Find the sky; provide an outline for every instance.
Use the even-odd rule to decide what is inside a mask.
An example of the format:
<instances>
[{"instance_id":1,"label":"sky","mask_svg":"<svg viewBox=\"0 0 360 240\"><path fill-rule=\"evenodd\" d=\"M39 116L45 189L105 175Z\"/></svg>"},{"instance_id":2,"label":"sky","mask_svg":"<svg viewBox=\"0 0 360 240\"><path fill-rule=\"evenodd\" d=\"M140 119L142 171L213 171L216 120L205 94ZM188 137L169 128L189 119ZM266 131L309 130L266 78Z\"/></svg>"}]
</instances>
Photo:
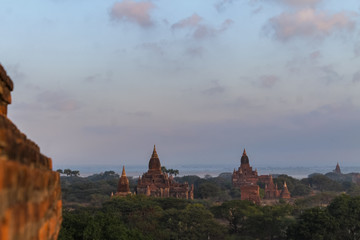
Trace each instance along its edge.
<instances>
[{"instance_id":1,"label":"sky","mask_svg":"<svg viewBox=\"0 0 360 240\"><path fill-rule=\"evenodd\" d=\"M341 164L345 166L360 165L360 2L355 0L340 1L336 0L158 0L139 1L135 0L112 1L108 0L1 0L0 17L0 61L14 82L13 103L9 107L9 117L26 135L40 146L42 152L53 159L54 166L93 165L147 165L155 143L162 164L169 167L181 164L233 164L236 168L245 147L252 166L316 166Z\"/></svg>"}]
</instances>

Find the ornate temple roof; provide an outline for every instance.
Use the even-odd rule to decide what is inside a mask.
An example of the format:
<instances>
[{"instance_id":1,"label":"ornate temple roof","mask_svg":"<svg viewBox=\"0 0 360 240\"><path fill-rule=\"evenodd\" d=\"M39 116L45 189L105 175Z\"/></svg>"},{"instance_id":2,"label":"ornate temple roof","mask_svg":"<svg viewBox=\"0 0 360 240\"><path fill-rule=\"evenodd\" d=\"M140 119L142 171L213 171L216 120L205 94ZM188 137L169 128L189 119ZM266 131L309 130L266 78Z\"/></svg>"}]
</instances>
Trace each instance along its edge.
<instances>
[{"instance_id":1,"label":"ornate temple roof","mask_svg":"<svg viewBox=\"0 0 360 240\"><path fill-rule=\"evenodd\" d=\"M246 153L246 152L245 148L242 156L241 159L241 164L249 164L249 159Z\"/></svg>"},{"instance_id":2,"label":"ornate temple roof","mask_svg":"<svg viewBox=\"0 0 360 240\"><path fill-rule=\"evenodd\" d=\"M158 155L156 151L156 146L154 145L153 153L152 154L151 158L149 162L149 170L158 170L156 171L160 170L161 172L161 165Z\"/></svg>"}]
</instances>

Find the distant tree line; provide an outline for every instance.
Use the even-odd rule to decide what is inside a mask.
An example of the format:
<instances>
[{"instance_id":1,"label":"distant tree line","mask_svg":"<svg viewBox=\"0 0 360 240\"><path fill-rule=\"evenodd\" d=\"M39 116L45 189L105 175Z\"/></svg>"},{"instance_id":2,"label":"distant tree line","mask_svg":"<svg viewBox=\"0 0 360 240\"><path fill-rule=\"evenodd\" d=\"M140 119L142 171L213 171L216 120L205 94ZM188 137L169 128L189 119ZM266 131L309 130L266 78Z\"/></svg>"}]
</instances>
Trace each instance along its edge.
<instances>
[{"instance_id":1,"label":"distant tree line","mask_svg":"<svg viewBox=\"0 0 360 240\"><path fill-rule=\"evenodd\" d=\"M164 166L162 166L161 169L163 173L166 173L170 175L175 175L175 178L178 174L179 176L179 170L175 169L168 169Z\"/></svg>"},{"instance_id":2,"label":"distant tree line","mask_svg":"<svg viewBox=\"0 0 360 240\"><path fill-rule=\"evenodd\" d=\"M68 169L63 170L57 170L62 173L61 182L63 201L64 206L89 204L99 206L110 198L111 192L116 192L119 175L113 171L107 171L86 177L79 177L79 172ZM350 177L332 179L330 175L314 174L306 178L299 180L286 175L279 175L274 177L274 182L281 188L285 180L292 197L302 197L311 196L309 194L323 196L323 199L319 201L312 197L305 198L304 205L315 206L317 201L317 205L329 203L336 195L330 193L345 192L352 196L360 195L360 186L352 181ZM207 176L205 179L198 176L189 176L175 177L175 181L182 183L188 182L189 185L194 184L194 198L197 199L207 200L213 202L221 202L239 199L241 198L241 193L239 189L232 186L231 179L232 173L223 173L216 177ZM137 178L128 176L131 192L136 192ZM176 169L163 169L163 171L176 175L178 174ZM260 196L263 197L265 185L260 183Z\"/></svg>"},{"instance_id":3,"label":"distant tree line","mask_svg":"<svg viewBox=\"0 0 360 240\"><path fill-rule=\"evenodd\" d=\"M67 176L80 176L80 172L77 170L66 169L62 170L63 169L59 169L55 171L59 172L57 173L63 174Z\"/></svg>"}]
</instances>

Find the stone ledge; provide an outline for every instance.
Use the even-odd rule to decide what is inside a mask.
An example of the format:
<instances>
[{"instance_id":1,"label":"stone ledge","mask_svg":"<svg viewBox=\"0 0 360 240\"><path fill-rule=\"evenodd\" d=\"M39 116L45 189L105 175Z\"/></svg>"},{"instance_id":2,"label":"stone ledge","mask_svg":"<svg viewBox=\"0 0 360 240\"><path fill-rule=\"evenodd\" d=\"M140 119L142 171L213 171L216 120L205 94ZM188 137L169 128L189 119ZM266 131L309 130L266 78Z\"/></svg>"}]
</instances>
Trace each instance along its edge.
<instances>
[{"instance_id":1,"label":"stone ledge","mask_svg":"<svg viewBox=\"0 0 360 240\"><path fill-rule=\"evenodd\" d=\"M5 83L7 87L8 87L10 91L13 91L14 86L12 81L8 75L7 75L6 71L0 63L0 81L6 82Z\"/></svg>"},{"instance_id":2,"label":"stone ledge","mask_svg":"<svg viewBox=\"0 0 360 240\"><path fill-rule=\"evenodd\" d=\"M52 163L51 159L41 154L38 145L37 145L26 137L26 135L20 132L17 128L6 116L0 115L0 158L5 158L11 161L15 161L26 165L32 167L47 170L52 170Z\"/></svg>"}]
</instances>

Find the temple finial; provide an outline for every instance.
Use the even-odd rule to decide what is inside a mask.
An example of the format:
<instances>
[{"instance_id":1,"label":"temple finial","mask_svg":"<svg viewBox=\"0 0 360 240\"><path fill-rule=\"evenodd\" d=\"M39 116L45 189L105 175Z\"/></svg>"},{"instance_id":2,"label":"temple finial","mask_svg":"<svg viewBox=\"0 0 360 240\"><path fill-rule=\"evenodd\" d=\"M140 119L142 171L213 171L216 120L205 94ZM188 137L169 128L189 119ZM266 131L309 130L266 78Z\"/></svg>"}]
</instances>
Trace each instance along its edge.
<instances>
[{"instance_id":1,"label":"temple finial","mask_svg":"<svg viewBox=\"0 0 360 240\"><path fill-rule=\"evenodd\" d=\"M244 147L243 155L248 155L246 153L246 149Z\"/></svg>"},{"instance_id":2,"label":"temple finial","mask_svg":"<svg viewBox=\"0 0 360 240\"><path fill-rule=\"evenodd\" d=\"M152 158L158 158L158 154L157 153L155 143L154 145L154 150L153 148Z\"/></svg>"},{"instance_id":3,"label":"temple finial","mask_svg":"<svg viewBox=\"0 0 360 240\"><path fill-rule=\"evenodd\" d=\"M125 168L123 164L122 176L126 176Z\"/></svg>"}]
</instances>

